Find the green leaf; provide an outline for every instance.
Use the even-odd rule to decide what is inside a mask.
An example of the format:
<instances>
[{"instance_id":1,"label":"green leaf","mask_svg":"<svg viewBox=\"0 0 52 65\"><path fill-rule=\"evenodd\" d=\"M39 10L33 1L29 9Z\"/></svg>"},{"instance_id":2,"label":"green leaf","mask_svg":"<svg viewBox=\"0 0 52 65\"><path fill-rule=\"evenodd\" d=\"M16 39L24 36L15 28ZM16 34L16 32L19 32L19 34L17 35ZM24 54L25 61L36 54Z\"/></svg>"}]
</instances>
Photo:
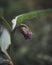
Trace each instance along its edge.
<instances>
[{"instance_id":1,"label":"green leaf","mask_svg":"<svg viewBox=\"0 0 52 65\"><path fill-rule=\"evenodd\" d=\"M31 20L29 19L37 18L37 17L41 15L39 14L43 14L52 13L52 9L48 9L44 10L41 10L30 12L23 14L17 18L16 25L17 26L18 26L26 20Z\"/></svg>"}]
</instances>

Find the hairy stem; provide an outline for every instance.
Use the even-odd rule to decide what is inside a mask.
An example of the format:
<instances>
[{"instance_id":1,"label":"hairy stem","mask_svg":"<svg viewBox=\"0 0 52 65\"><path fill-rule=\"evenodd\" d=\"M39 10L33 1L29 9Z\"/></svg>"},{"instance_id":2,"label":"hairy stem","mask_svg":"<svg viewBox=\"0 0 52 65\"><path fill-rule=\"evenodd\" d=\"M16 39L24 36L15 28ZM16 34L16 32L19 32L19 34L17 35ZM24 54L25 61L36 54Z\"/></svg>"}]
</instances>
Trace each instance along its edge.
<instances>
[{"instance_id":1,"label":"hairy stem","mask_svg":"<svg viewBox=\"0 0 52 65\"><path fill-rule=\"evenodd\" d=\"M2 21L2 22L4 25L9 31L10 33L12 30L12 29L8 22L6 21L4 17L1 17Z\"/></svg>"}]
</instances>

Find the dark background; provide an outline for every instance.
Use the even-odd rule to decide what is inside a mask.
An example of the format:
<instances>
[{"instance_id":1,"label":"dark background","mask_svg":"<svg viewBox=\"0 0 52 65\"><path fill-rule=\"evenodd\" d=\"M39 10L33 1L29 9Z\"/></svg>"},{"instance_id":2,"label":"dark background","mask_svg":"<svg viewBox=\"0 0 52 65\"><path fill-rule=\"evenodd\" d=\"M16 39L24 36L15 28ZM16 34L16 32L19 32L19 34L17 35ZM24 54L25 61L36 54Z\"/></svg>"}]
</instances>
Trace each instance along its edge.
<instances>
[{"instance_id":1,"label":"dark background","mask_svg":"<svg viewBox=\"0 0 52 65\"><path fill-rule=\"evenodd\" d=\"M10 51L9 52L11 56L14 63L14 65L52 65L52 13L48 14L40 14L40 16L35 19L28 20L24 22L26 24L30 27L33 33L33 37L32 40L25 40L23 36L20 32L16 31L15 30L14 36L14 40L10 47L9 48ZM11 21L14 17L15 19L15 16L26 13L31 11L40 10L48 9L52 8L52 0L0 0L0 10L4 11L3 12L3 15L10 25L12 25Z\"/></svg>"}]
</instances>

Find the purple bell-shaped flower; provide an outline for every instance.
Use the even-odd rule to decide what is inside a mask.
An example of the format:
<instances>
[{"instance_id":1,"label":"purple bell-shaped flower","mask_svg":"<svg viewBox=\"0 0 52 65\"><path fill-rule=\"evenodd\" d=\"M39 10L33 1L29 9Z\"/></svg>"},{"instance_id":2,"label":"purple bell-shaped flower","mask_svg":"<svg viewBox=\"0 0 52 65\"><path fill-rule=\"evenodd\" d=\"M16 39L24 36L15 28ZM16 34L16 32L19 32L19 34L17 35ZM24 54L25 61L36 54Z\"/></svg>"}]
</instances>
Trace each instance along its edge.
<instances>
[{"instance_id":1,"label":"purple bell-shaped flower","mask_svg":"<svg viewBox=\"0 0 52 65\"><path fill-rule=\"evenodd\" d=\"M24 35L25 39L32 39L32 32L28 26L24 24L22 24L20 30L20 32Z\"/></svg>"}]
</instances>

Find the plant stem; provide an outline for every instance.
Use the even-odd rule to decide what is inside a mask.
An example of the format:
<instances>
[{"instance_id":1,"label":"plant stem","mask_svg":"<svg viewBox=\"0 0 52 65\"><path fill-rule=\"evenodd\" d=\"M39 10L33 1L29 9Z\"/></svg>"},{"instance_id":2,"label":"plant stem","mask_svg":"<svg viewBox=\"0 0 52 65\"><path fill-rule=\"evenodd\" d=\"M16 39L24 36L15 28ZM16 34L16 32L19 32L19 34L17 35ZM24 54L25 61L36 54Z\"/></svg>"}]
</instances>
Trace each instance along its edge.
<instances>
[{"instance_id":1,"label":"plant stem","mask_svg":"<svg viewBox=\"0 0 52 65\"><path fill-rule=\"evenodd\" d=\"M3 25L9 30L10 33L12 30L12 28L11 27L5 19L4 17L1 17Z\"/></svg>"}]
</instances>

